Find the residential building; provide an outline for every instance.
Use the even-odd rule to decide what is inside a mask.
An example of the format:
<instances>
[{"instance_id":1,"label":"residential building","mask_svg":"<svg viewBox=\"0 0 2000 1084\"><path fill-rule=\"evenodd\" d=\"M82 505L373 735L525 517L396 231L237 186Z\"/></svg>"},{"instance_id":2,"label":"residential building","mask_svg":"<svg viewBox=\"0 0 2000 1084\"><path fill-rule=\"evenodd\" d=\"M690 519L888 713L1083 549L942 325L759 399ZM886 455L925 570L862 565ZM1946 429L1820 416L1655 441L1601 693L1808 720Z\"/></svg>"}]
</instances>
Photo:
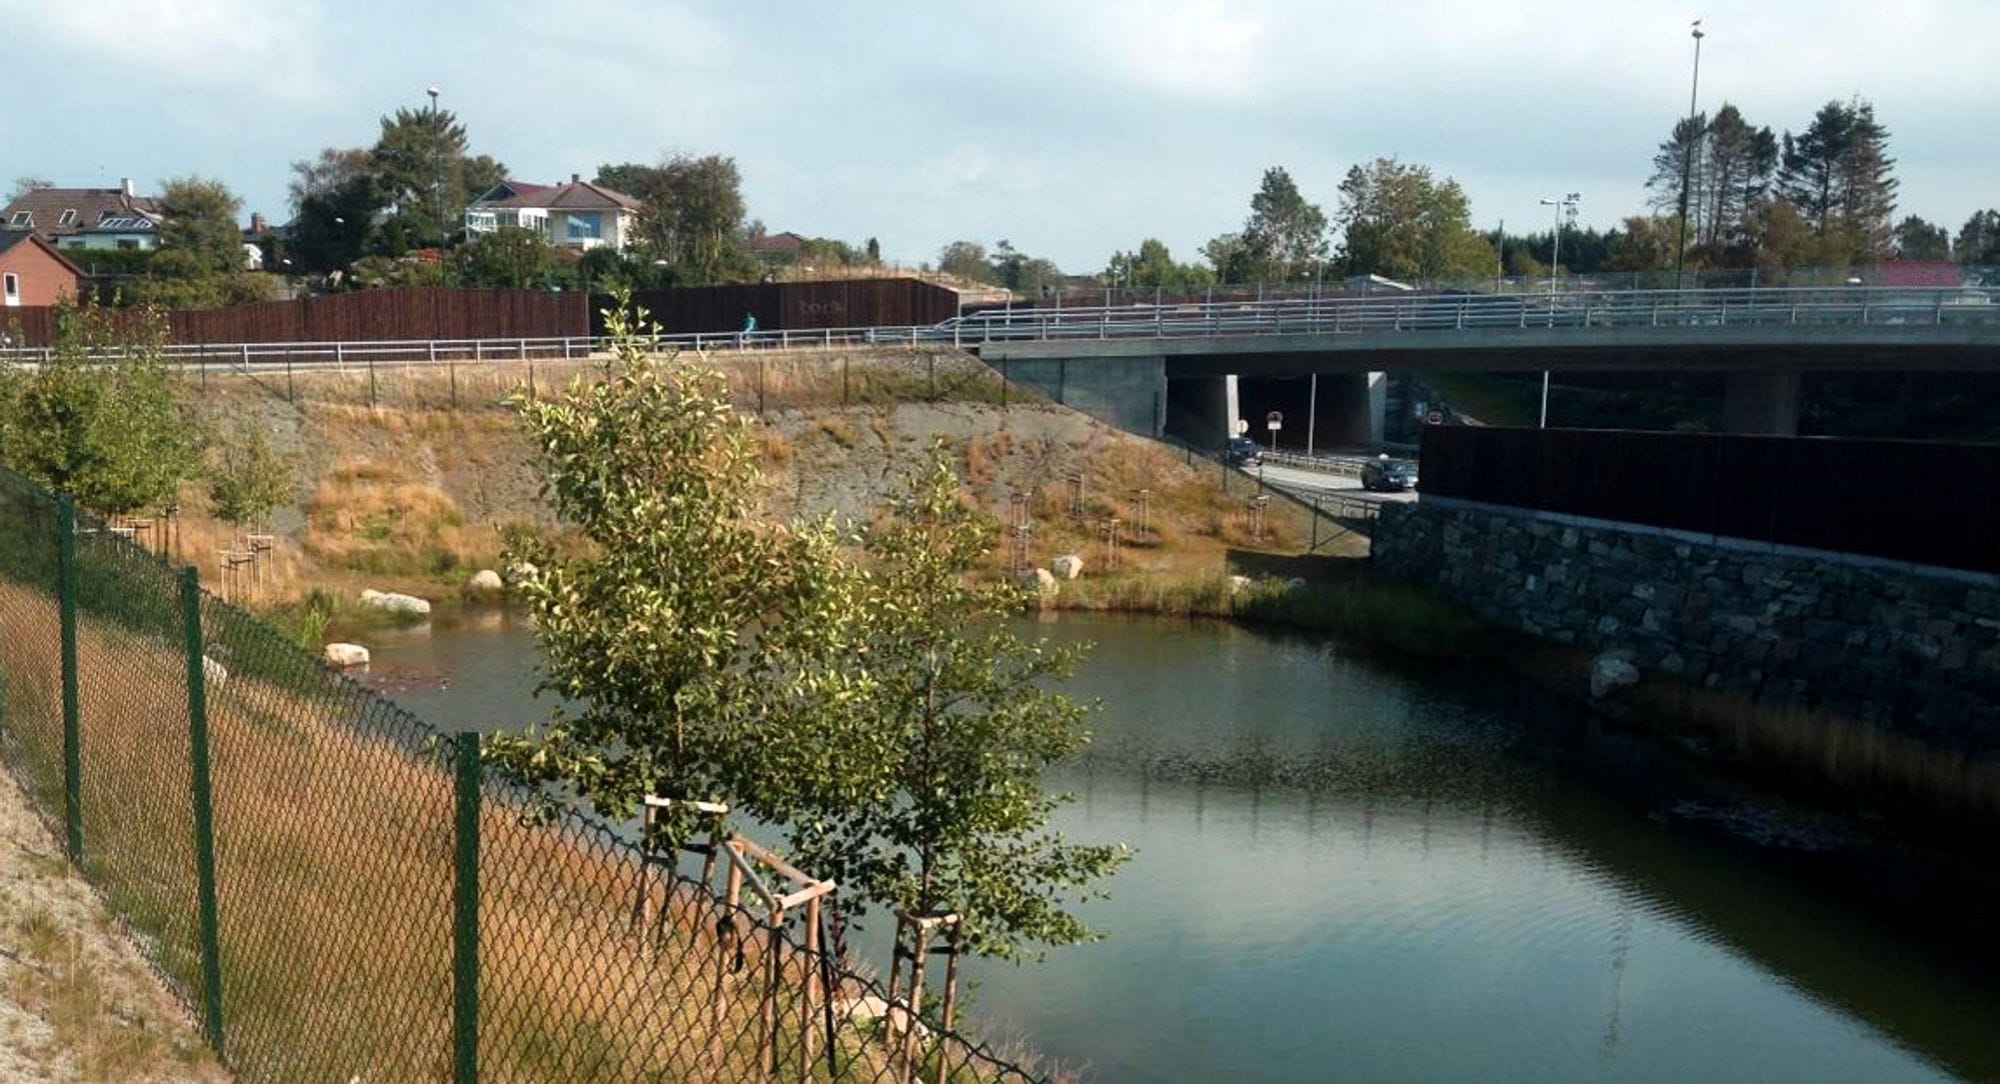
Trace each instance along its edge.
<instances>
[{"instance_id":1,"label":"residential building","mask_svg":"<svg viewBox=\"0 0 2000 1084\"><path fill-rule=\"evenodd\" d=\"M82 271L55 247L34 232L25 230L0 230L0 307L51 306L64 296L75 297L79 295Z\"/></svg>"},{"instance_id":2,"label":"residential building","mask_svg":"<svg viewBox=\"0 0 2000 1084\"><path fill-rule=\"evenodd\" d=\"M132 180L124 179L118 188L34 188L0 210L0 229L32 231L60 249L156 249L159 244L160 211L156 199L137 195Z\"/></svg>"},{"instance_id":3,"label":"residential building","mask_svg":"<svg viewBox=\"0 0 2000 1084\"><path fill-rule=\"evenodd\" d=\"M631 244L642 205L635 197L584 181L574 174L568 183L550 186L507 180L483 194L465 210L465 228L469 240L505 227L529 229L540 233L556 246L583 249L606 247L622 250Z\"/></svg>"}]
</instances>

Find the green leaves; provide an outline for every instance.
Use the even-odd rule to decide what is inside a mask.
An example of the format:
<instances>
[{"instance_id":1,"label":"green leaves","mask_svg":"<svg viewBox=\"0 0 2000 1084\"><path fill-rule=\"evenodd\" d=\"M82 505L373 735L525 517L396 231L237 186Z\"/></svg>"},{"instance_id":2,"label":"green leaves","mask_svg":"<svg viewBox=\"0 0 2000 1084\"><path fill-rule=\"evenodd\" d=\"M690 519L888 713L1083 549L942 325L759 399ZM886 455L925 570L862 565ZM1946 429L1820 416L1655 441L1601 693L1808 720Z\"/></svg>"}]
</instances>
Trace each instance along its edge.
<instances>
[{"instance_id":1,"label":"green leaves","mask_svg":"<svg viewBox=\"0 0 2000 1084\"><path fill-rule=\"evenodd\" d=\"M163 324L156 313L109 312L94 305L65 302L58 306L52 356L33 370L0 369L0 461L54 490L71 492L83 506L106 515L163 510L176 504L180 485L195 476L199 465L200 433L176 373L162 362Z\"/></svg>"},{"instance_id":2,"label":"green leaves","mask_svg":"<svg viewBox=\"0 0 2000 1084\"><path fill-rule=\"evenodd\" d=\"M543 795L578 795L607 817L630 817L646 794L721 801L785 830L793 862L841 885L840 904L849 919L871 907L960 911L975 950L1003 957L1091 936L1061 902L1119 864L1121 849L1070 845L1046 830L1055 803L1039 789L1044 768L1082 747L1084 710L1046 686L1070 671L1075 656L1019 641L1006 623L1024 601L1016 588L975 578L996 528L959 495L958 481L941 447L864 538L844 533L830 521L776 525L758 521L759 470L749 422L730 409L723 379L703 366L648 357L644 324L620 310L609 317L616 348L591 379L578 379L550 402L518 395L513 401L543 457L546 497L586 543L577 556L558 561L547 546L522 537L509 547L546 653L543 687L572 703L546 729L489 742L488 757Z\"/></svg>"}]
</instances>

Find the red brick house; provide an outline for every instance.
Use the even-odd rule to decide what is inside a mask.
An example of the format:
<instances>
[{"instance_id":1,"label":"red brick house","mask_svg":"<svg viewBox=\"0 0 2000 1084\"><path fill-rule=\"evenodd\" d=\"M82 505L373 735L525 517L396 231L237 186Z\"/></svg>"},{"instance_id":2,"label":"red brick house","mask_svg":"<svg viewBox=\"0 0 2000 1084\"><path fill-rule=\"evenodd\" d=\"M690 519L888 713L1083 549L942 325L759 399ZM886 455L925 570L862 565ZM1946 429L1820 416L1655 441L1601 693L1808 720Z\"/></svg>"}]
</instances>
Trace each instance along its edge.
<instances>
[{"instance_id":1,"label":"red brick house","mask_svg":"<svg viewBox=\"0 0 2000 1084\"><path fill-rule=\"evenodd\" d=\"M80 294L81 269L35 233L26 231L0 230L0 307L43 306L53 305L64 295L74 298Z\"/></svg>"}]
</instances>

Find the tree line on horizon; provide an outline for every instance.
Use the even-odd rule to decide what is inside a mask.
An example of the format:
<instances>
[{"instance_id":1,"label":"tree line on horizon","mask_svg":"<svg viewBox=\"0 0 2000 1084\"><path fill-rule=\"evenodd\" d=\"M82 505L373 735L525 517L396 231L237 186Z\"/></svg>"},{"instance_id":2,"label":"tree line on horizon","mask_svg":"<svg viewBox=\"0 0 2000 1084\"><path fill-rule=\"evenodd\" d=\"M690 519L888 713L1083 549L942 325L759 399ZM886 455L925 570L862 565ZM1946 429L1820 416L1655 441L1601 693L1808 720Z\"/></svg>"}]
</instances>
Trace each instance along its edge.
<instances>
[{"instance_id":1,"label":"tree line on horizon","mask_svg":"<svg viewBox=\"0 0 2000 1084\"><path fill-rule=\"evenodd\" d=\"M1645 184L1649 209L1605 230L1572 223L1521 233L1473 228L1470 196L1458 181L1423 164L1383 156L1347 169L1329 215L1281 165L1266 168L1241 228L1210 239L1192 260L1182 261L1157 236L1112 254L1100 271L1077 276L1002 239L992 247L963 238L944 245L928 270L1030 297L1078 285L1189 289L1224 283L1318 283L1371 274L1401 281L1465 281L1575 273L1847 267L1898 259L2000 265L2000 208L1975 211L1955 232L1913 213L1897 218L1899 182L1886 128L1865 99L1826 102L1799 133L1757 125L1734 103L1677 121L1656 149ZM325 148L292 166L290 231L264 238L267 271L318 276L329 289L416 285L615 290L754 281L771 276L786 261L823 272L882 266L880 245L809 237L787 258L755 254L765 226L749 216L737 163L728 155L672 155L656 163L604 163L592 182L637 198L644 207L629 251L565 252L535 231L504 229L472 239L463 235L462 209L510 174L501 160L472 151L465 126L448 110L404 108L382 117L373 145ZM90 253L92 270L119 275L118 302L172 308L207 307L276 296L276 279L244 271L237 198L219 181L190 175L165 182L159 252ZM14 193L49 183L23 177Z\"/></svg>"}]
</instances>

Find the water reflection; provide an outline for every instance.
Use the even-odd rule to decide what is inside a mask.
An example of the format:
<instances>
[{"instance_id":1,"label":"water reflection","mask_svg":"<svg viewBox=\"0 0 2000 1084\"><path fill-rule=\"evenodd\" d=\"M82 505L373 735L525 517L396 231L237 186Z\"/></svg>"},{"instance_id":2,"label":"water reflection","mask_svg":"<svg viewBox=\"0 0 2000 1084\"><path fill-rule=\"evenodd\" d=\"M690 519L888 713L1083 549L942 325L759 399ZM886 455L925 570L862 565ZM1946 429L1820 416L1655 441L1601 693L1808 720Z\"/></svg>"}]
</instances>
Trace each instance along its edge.
<instances>
[{"instance_id":1,"label":"water reflection","mask_svg":"<svg viewBox=\"0 0 2000 1084\"><path fill-rule=\"evenodd\" d=\"M1093 748L1054 780L1077 795L1058 823L1074 839L1130 841L1140 853L1084 916L1111 936L1103 943L1059 951L1039 967L975 966L974 1015L988 1031L1017 1032L1065 1062L1095 1066L1099 1080L1919 1080L2000 1077L2000 1004L1991 975L1942 957L1918 920L1891 921L1801 881L1791 863L1812 835L1780 831L1739 846L1714 837L1729 815L1692 822L1688 810L1734 809L1733 802L1633 741L1584 736L1550 709L1451 670L1410 672L1347 657L1322 643L1219 625L1064 618L1034 631L1097 645L1073 691L1103 701ZM523 627L479 635L444 629L377 650L387 665L444 674L450 685L401 697L446 725L522 724L544 714L530 703L532 645ZM1863 853L1835 845L1813 861Z\"/></svg>"}]
</instances>

